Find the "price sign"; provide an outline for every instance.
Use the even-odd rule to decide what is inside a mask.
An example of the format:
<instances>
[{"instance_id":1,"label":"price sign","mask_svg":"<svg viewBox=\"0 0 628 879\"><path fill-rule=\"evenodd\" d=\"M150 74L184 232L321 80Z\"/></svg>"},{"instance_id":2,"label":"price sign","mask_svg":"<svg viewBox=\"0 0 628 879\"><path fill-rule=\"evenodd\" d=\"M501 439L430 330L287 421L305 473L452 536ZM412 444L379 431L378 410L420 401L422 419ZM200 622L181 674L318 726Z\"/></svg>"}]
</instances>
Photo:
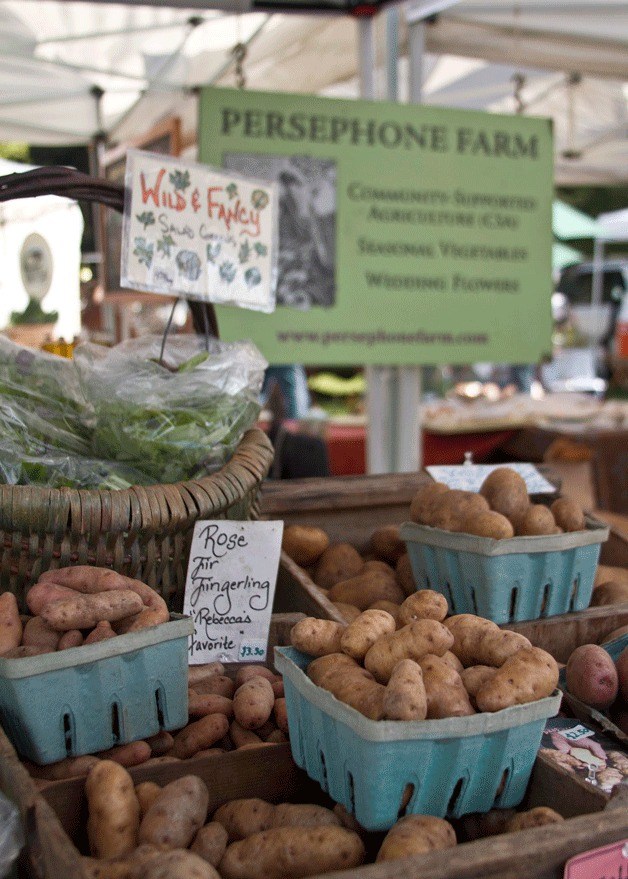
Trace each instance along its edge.
<instances>
[{"instance_id":1,"label":"price sign","mask_svg":"<svg viewBox=\"0 0 628 879\"><path fill-rule=\"evenodd\" d=\"M628 875L628 839L585 852L570 859L565 866L564 879L627 879Z\"/></svg>"},{"instance_id":2,"label":"price sign","mask_svg":"<svg viewBox=\"0 0 628 879\"><path fill-rule=\"evenodd\" d=\"M184 612L193 618L195 630L189 641L189 664L201 664L213 661L230 662L260 662L266 659L269 626L279 563L283 525L282 521L238 522L220 521L197 521L194 531L185 587Z\"/></svg>"},{"instance_id":3,"label":"price sign","mask_svg":"<svg viewBox=\"0 0 628 879\"><path fill-rule=\"evenodd\" d=\"M484 465L466 464L458 466L432 466L425 468L435 480L445 483L450 488L478 492L484 480L491 472L499 467L505 466L516 471L524 479L529 494L554 493L556 489L549 481L545 479L535 466L529 463L508 463L508 465Z\"/></svg>"},{"instance_id":4,"label":"price sign","mask_svg":"<svg viewBox=\"0 0 628 879\"><path fill-rule=\"evenodd\" d=\"M275 184L230 173L226 174L209 167L162 155L130 150L127 155L124 216L122 233L121 282L124 287L233 305L270 313L275 308L277 218Z\"/></svg>"}]
</instances>

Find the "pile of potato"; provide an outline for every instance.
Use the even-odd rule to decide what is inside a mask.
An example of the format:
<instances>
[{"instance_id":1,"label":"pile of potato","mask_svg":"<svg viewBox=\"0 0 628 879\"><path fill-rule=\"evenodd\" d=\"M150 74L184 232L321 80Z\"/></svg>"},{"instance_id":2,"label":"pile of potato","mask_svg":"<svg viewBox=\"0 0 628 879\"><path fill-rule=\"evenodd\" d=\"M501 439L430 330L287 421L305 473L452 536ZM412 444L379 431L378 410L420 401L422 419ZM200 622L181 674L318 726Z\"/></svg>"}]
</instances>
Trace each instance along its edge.
<instances>
[{"instance_id":1,"label":"pile of potato","mask_svg":"<svg viewBox=\"0 0 628 879\"><path fill-rule=\"evenodd\" d=\"M586 526L583 510L575 501L564 498L557 499L549 507L531 502L524 479L512 468L500 467L492 471L485 479L478 493L453 489L440 482L433 482L422 487L412 500L410 516L413 521L436 528L498 539L506 539L515 536L532 536L549 535L584 530Z\"/></svg>"},{"instance_id":2,"label":"pile of potato","mask_svg":"<svg viewBox=\"0 0 628 879\"><path fill-rule=\"evenodd\" d=\"M499 711L505 708L538 700L551 695L558 683L558 665L549 653L533 646L524 636L498 627L495 623L468 613L448 617L445 597L431 590L421 590L406 598L399 608L398 620L385 610L372 608L364 611L348 624L306 617L291 629L291 644L314 659L307 665L307 675L315 683L372 720L418 720L468 716L478 713Z\"/></svg>"},{"instance_id":3,"label":"pile of potato","mask_svg":"<svg viewBox=\"0 0 628 879\"><path fill-rule=\"evenodd\" d=\"M427 815L408 815L401 818L380 841L381 835L369 835L341 805L332 809L313 804L283 803L276 805L259 798L234 799L217 808L208 821L209 792L203 780L195 775L182 776L162 787L151 781L135 785L127 770L112 761L102 761L89 772L85 786L88 808L87 832L91 856L83 858L84 875L90 879L278 879L298 879L315 874L355 868L373 857L378 863L456 846L456 832L448 821ZM486 833L508 832L563 821L562 817L551 809L539 807L520 814L506 809L502 816L494 811Z\"/></svg>"},{"instance_id":4,"label":"pile of potato","mask_svg":"<svg viewBox=\"0 0 628 879\"><path fill-rule=\"evenodd\" d=\"M97 754L69 758L44 766L26 763L30 774L44 783L84 775L102 760L110 760L127 767L150 763L156 765L235 750L267 746L288 741L288 725L282 678L263 666L241 666L233 678L226 673L224 665L217 663L190 667L188 673L188 702L189 724L173 734L164 730L150 738L121 745Z\"/></svg>"},{"instance_id":5,"label":"pile of potato","mask_svg":"<svg viewBox=\"0 0 628 879\"><path fill-rule=\"evenodd\" d=\"M8 592L0 595L0 656L7 658L22 658L99 642L126 633L154 626L169 621L169 613L166 603L155 590L140 581L123 576L109 569L89 566L75 566L45 572L26 594L26 603L32 615L20 615L16 597Z\"/></svg>"},{"instance_id":6,"label":"pile of potato","mask_svg":"<svg viewBox=\"0 0 628 879\"><path fill-rule=\"evenodd\" d=\"M582 702L599 711L606 712L618 728L628 735L628 647L625 648L615 663L604 647L593 644L586 644L578 647L571 654L566 666L566 682L567 690ZM605 641L628 634L628 627L622 627L609 635Z\"/></svg>"}]
</instances>

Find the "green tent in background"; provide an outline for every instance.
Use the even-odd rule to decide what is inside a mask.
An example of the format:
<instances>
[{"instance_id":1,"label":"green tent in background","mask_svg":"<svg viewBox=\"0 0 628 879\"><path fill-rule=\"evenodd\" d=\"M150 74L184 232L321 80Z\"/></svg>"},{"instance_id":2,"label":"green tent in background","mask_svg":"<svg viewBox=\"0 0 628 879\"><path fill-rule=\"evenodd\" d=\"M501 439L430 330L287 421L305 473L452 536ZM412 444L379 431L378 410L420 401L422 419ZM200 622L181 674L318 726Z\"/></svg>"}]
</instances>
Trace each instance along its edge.
<instances>
[{"instance_id":1,"label":"green tent in background","mask_svg":"<svg viewBox=\"0 0 628 879\"><path fill-rule=\"evenodd\" d=\"M554 242L552 246L552 268L554 272L559 271L569 265L575 264L583 261L584 257L582 253L574 248L559 242Z\"/></svg>"},{"instance_id":2,"label":"green tent in background","mask_svg":"<svg viewBox=\"0 0 628 879\"><path fill-rule=\"evenodd\" d=\"M603 236L603 229L596 221L586 214L559 200L554 200L553 205L552 227L554 236L559 239L564 240L589 238L594 239Z\"/></svg>"}]
</instances>

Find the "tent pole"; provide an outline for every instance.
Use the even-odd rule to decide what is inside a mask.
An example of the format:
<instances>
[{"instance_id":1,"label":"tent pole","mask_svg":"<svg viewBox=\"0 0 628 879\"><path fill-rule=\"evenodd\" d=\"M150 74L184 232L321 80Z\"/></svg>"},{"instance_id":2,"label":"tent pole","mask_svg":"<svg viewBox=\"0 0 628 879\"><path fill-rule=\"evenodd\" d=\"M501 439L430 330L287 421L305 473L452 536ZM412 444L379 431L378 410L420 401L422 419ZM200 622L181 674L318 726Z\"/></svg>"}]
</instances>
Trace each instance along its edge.
<instances>
[{"instance_id":1,"label":"tent pole","mask_svg":"<svg viewBox=\"0 0 628 879\"><path fill-rule=\"evenodd\" d=\"M413 472L422 466L422 443L420 410L422 391L422 366L402 366L397 369L398 407L396 423L397 433L394 450L395 454L394 469L398 472ZM415 104L421 103L422 97L424 45L425 41L424 24L422 20L409 22L408 42L409 64L409 102Z\"/></svg>"},{"instance_id":2,"label":"tent pole","mask_svg":"<svg viewBox=\"0 0 628 879\"><path fill-rule=\"evenodd\" d=\"M390 367L367 366L365 371L367 382L367 408L368 418L366 444L367 472L371 474L391 472L392 466L391 443L391 411L390 413L392 371ZM374 17L365 16L358 19L358 50L360 81L360 94L363 99L375 99L375 56Z\"/></svg>"}]
</instances>

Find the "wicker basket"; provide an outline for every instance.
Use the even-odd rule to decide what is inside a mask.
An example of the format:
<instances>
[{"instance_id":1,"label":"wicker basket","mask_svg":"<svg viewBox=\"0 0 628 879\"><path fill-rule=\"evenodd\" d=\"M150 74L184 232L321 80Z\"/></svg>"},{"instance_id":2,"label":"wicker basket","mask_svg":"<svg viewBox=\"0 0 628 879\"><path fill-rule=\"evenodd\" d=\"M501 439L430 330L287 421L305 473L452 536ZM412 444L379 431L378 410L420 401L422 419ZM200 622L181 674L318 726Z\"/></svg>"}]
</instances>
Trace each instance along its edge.
<instances>
[{"instance_id":1,"label":"wicker basket","mask_svg":"<svg viewBox=\"0 0 628 879\"><path fill-rule=\"evenodd\" d=\"M0 592L13 591L23 609L25 592L44 570L68 565L87 564L108 567L149 584L165 598L171 610L178 612L182 609L187 561L194 523L199 519L229 518L234 519L258 518L258 490L271 465L273 454L272 444L260 429L252 429L245 434L230 461L213 475L193 481L133 487L127 490L83 490L26 486L0 485ZM50 194L97 202L122 211L124 196L123 187L65 168L41 168L0 178L0 201ZM198 331L208 328L217 336L217 326L212 305L191 303L194 322Z\"/></svg>"}]
</instances>

